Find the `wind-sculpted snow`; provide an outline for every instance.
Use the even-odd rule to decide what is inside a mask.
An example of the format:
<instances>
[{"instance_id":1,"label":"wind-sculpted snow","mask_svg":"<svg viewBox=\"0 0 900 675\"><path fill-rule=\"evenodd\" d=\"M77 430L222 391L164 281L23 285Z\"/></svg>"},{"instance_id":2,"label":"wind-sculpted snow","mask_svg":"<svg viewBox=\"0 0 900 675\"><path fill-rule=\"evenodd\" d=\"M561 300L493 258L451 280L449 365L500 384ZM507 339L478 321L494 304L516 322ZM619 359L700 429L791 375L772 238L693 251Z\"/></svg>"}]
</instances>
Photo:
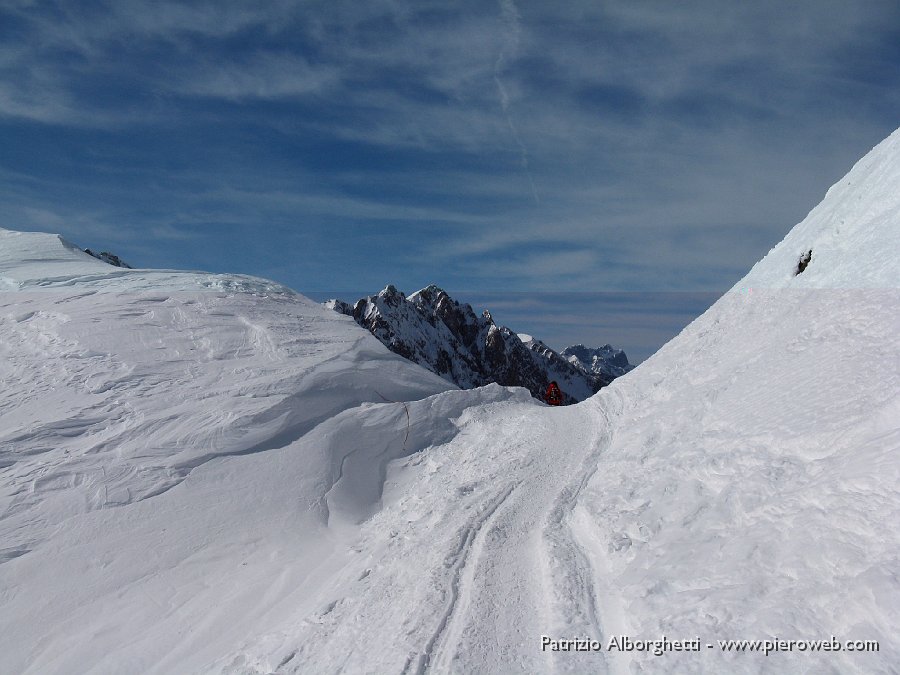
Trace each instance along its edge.
<instances>
[{"instance_id":1,"label":"wind-sculpted snow","mask_svg":"<svg viewBox=\"0 0 900 675\"><path fill-rule=\"evenodd\" d=\"M583 404L546 408L521 389L490 386L464 391L391 353L354 322L275 285L249 278L89 267L40 234L27 246L0 248L0 277L11 290L0 293L0 474L3 490L0 511L0 672L424 673L611 672L660 673L895 672L900 659L900 493L900 358L900 275L897 263L875 244L897 242L897 133L862 161L788 237L739 284L654 356ZM724 652L718 644L727 640L832 640L877 640L879 651ZM611 639L658 640L699 640L700 652L609 651ZM542 639L587 638L603 648L587 652L542 650ZM798 275L798 259L811 248L809 263Z\"/></svg>"},{"instance_id":2,"label":"wind-sculpted snow","mask_svg":"<svg viewBox=\"0 0 900 675\"><path fill-rule=\"evenodd\" d=\"M0 408L6 422L0 431L0 457L14 486L10 506L17 518L28 518L28 505L40 503L45 510L48 487L81 486L72 504L58 506L68 512L126 504L157 494L179 483L195 467L215 457L277 448L302 435L316 424L366 400L380 400L376 389L389 398L419 397L448 388L438 377L413 371L358 330L295 295L269 297L220 291L173 291L160 284L153 293L127 291L97 295L75 283L71 292L36 293L27 291L0 296L0 329L3 333L3 380L18 384L0 391ZM19 530L35 537L36 527L23 525ZM63 490L57 501L68 501L73 493ZM28 482L34 489L22 493L19 488Z\"/></svg>"},{"instance_id":3,"label":"wind-sculpted snow","mask_svg":"<svg viewBox=\"0 0 900 675\"><path fill-rule=\"evenodd\" d=\"M40 673L58 658L61 671L71 672L101 655L106 646L75 658L61 646L60 624L41 613L69 622L81 611L75 598L105 614L111 597L139 577L162 575L155 563L179 555L185 546L213 557L234 547L231 538L211 544L212 531L193 529L203 521L196 509L220 510L211 502L181 502L180 516L169 515L161 500L187 480L230 457L285 453L316 427L366 403L384 406L384 399L413 401L453 387L442 379L390 353L357 325L278 285L249 277L118 269L95 260L55 236L0 231L0 274L13 289L0 294L0 495L0 573L5 605L0 617L0 672L21 672L29 665ZM294 457L309 487L280 495L314 512L340 475L332 476L346 449L326 446L320 455L309 449ZM164 540L159 549L139 538L126 545L112 533L137 514L159 531L197 532L196 542ZM243 502L247 520L257 523L254 505L268 489L262 482L250 502ZM142 625L143 607L121 627ZM40 654L39 642L50 644L46 662ZM218 492L213 501L228 501L232 496ZM112 540L124 550L105 549Z\"/></svg>"},{"instance_id":4,"label":"wind-sculpted snow","mask_svg":"<svg viewBox=\"0 0 900 675\"><path fill-rule=\"evenodd\" d=\"M900 291L827 292L729 296L673 344L674 355L660 355L583 405L561 410L471 409L451 442L392 467L382 510L362 526L342 575L318 586L314 597L277 631L252 640L214 667L225 672L311 672L891 672L898 659L898 473L896 456L900 446L896 333ZM612 637L702 639L702 653L556 653L540 651L539 637L590 637L605 646ZM722 654L718 639L832 639L878 641L879 653ZM695 366L700 355L723 365L713 373L698 373ZM724 329L735 322L755 327L739 332ZM823 322L820 314L826 306L836 323ZM766 348L774 334L781 349ZM824 374L820 360L835 366Z\"/></svg>"},{"instance_id":5,"label":"wind-sculpted snow","mask_svg":"<svg viewBox=\"0 0 900 675\"><path fill-rule=\"evenodd\" d=\"M566 518L597 461L607 438L607 415L596 409L563 408L554 414L524 399L518 403L507 402L469 408L456 422L459 430L448 442L393 465L386 481L382 509L361 525L340 575L316 587L281 630L217 663L213 670L227 672L266 672L277 667L286 672L543 672L552 666L551 656L535 648L542 631L597 632L596 614L581 603L595 596L590 566ZM579 671L592 661L574 658L558 665L559 669ZM563 440L561 445L548 445L554 438Z\"/></svg>"}]
</instances>

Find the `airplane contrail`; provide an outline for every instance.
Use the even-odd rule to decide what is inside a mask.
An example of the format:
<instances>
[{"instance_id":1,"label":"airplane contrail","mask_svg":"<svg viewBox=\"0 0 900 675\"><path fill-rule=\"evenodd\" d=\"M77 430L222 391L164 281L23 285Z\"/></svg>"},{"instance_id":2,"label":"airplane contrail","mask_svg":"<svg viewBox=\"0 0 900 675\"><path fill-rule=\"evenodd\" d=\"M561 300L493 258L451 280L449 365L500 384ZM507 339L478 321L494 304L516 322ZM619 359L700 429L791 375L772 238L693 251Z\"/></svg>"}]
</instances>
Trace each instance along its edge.
<instances>
[{"instance_id":1,"label":"airplane contrail","mask_svg":"<svg viewBox=\"0 0 900 675\"><path fill-rule=\"evenodd\" d=\"M530 169L528 151L509 112L509 96L501 78L506 66L508 52L514 54L518 47L521 30L520 23L520 16L513 0L499 0L503 21L506 27L506 35L503 46L500 51L494 67L494 80L499 93L501 108L512 136L519 149L521 164L527 175L535 204L540 202L533 177Z\"/></svg>"}]
</instances>

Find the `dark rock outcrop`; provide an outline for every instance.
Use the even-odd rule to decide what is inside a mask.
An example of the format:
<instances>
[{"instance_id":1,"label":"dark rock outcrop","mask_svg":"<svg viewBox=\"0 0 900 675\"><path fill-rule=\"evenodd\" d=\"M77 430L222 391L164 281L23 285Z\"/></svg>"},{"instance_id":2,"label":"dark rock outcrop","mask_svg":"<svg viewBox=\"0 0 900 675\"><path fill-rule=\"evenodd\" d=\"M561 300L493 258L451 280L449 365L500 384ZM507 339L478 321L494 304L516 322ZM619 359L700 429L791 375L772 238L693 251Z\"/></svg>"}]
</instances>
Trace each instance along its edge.
<instances>
[{"instance_id":1,"label":"dark rock outcrop","mask_svg":"<svg viewBox=\"0 0 900 675\"><path fill-rule=\"evenodd\" d=\"M508 386L520 386L528 389L535 398L542 399L548 382L556 380L564 393L564 403L569 404L584 400L630 368L622 352L607 346L594 351L599 353L608 348L616 359L624 359L624 368L594 370L565 354L561 355L539 340L530 339L526 342L508 328L496 324L488 310L477 316L470 305L459 303L437 286L431 285L407 297L391 284L376 295L360 299L354 305L338 300L329 300L325 304L334 310L352 317L392 351L423 366L463 388L471 388L492 383Z\"/></svg>"},{"instance_id":2,"label":"dark rock outcrop","mask_svg":"<svg viewBox=\"0 0 900 675\"><path fill-rule=\"evenodd\" d=\"M579 344L564 349L561 354L565 359L587 371L606 376L612 379L625 374L635 367L628 362L625 352L621 349L617 349L608 344L598 348L589 348Z\"/></svg>"},{"instance_id":3,"label":"dark rock outcrop","mask_svg":"<svg viewBox=\"0 0 900 675\"><path fill-rule=\"evenodd\" d=\"M88 248L85 248L84 252L102 261L114 266L129 269L133 269L131 266L122 260L116 255L106 251L104 251L97 253Z\"/></svg>"}]
</instances>

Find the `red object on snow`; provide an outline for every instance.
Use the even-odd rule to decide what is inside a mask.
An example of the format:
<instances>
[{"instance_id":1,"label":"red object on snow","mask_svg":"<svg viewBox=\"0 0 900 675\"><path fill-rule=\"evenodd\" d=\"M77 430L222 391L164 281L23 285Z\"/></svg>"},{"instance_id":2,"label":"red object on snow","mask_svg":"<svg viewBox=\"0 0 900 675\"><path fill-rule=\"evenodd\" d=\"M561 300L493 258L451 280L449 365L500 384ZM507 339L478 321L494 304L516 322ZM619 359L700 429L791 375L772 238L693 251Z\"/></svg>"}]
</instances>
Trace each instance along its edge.
<instances>
[{"instance_id":1,"label":"red object on snow","mask_svg":"<svg viewBox=\"0 0 900 675\"><path fill-rule=\"evenodd\" d=\"M562 402L562 393L556 381L552 381L548 386L545 393L545 401L552 406L559 406Z\"/></svg>"}]
</instances>

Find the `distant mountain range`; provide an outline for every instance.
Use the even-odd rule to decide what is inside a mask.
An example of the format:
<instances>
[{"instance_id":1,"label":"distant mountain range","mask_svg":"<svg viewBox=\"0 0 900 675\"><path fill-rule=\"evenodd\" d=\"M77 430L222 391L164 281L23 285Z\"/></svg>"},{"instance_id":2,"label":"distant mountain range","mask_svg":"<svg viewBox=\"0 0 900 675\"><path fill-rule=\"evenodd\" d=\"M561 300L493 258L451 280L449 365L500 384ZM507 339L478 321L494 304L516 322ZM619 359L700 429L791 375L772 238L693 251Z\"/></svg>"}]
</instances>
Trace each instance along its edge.
<instances>
[{"instance_id":1,"label":"distant mountain range","mask_svg":"<svg viewBox=\"0 0 900 675\"><path fill-rule=\"evenodd\" d=\"M408 296L390 285L376 295L365 297L352 304L339 300L330 300L323 304L353 318L357 323L368 330L392 351L428 369L464 389L495 383L506 386L519 386L527 388L535 398L542 399L548 383L555 380L563 391L564 404L576 403L589 397L616 378L632 369L624 352L609 345L593 349L578 344L558 353L541 341L496 324L488 310L477 316L470 305L459 303L437 286L431 285Z\"/></svg>"}]
</instances>

